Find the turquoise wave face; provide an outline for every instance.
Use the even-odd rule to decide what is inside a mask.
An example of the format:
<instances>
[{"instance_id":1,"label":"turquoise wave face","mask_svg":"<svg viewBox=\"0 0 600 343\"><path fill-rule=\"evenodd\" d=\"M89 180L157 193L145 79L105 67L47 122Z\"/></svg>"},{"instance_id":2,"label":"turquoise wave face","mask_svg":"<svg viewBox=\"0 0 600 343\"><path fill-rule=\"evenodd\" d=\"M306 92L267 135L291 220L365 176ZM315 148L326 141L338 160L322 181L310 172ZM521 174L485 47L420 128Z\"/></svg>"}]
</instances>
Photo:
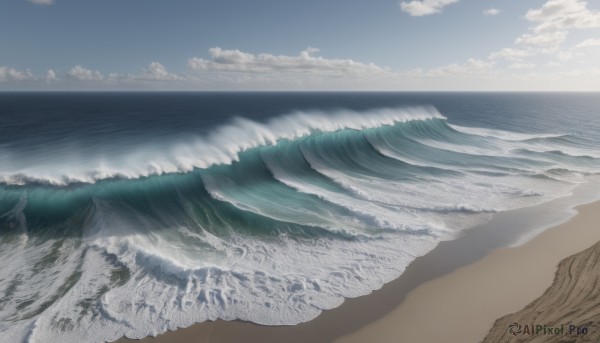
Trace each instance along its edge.
<instances>
[{"instance_id":1,"label":"turquoise wave face","mask_svg":"<svg viewBox=\"0 0 600 343\"><path fill-rule=\"evenodd\" d=\"M570 193L575 186L600 170L600 158L592 143L573 135L526 134L450 125L444 117L427 112L398 116L388 111L384 113L280 118L266 125L248 122L222 128L231 144L197 159L210 162L172 170L157 167L157 176L129 173L98 173L103 177L50 177L39 169L29 176L6 173L0 194L0 259L8 262L0 271L0 333L16 340L30 335L76 342L93 333L103 340L113 340L125 334L133 338L210 319L240 319L269 325L294 324L312 319L322 311L339 305L344 298L366 294L399 275L413 259L428 252L441 240L454 238L460 231L489 219L491 213L542 203ZM236 141L232 134L242 127L255 130Z\"/></svg>"}]
</instances>

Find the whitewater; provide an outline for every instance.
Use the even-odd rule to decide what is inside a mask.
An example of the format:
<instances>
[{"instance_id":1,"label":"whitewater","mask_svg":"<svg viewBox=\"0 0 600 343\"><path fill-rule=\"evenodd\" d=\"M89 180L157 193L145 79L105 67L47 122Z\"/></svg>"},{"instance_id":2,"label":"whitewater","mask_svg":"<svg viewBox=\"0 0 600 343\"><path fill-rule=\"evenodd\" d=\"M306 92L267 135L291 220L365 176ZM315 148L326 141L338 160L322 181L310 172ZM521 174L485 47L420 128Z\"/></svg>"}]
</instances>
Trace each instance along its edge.
<instances>
[{"instance_id":1,"label":"whitewater","mask_svg":"<svg viewBox=\"0 0 600 343\"><path fill-rule=\"evenodd\" d=\"M346 298L366 295L399 276L412 261L432 250L441 241L454 239L467 230L487 222L496 213L537 205L571 195L575 188L591 184L590 177L600 173L600 157L597 140L558 127L547 132L520 132L497 128L456 124L434 106L404 106L383 108L291 111L260 120L234 116L202 133L187 132L176 139L141 140L141 144L88 146L58 141L45 149L35 148L26 153L7 143L0 145L0 311L0 334L6 341L49 342L113 341L123 336L140 338L209 320L243 320L265 325L291 325L315 319L322 311L338 307Z\"/></svg>"}]
</instances>

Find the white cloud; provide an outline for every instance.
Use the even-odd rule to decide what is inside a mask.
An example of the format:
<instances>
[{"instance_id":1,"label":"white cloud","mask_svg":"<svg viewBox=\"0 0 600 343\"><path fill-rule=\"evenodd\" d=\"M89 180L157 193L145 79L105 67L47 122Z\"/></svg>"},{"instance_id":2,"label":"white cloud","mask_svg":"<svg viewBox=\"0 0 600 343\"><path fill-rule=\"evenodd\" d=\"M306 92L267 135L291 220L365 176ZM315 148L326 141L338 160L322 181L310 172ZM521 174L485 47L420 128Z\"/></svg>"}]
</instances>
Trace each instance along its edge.
<instances>
[{"instance_id":1,"label":"white cloud","mask_svg":"<svg viewBox=\"0 0 600 343\"><path fill-rule=\"evenodd\" d=\"M522 46L524 50L518 50L507 48L490 55L490 59L501 58L521 63L525 57L543 54L552 55L562 61L570 60L584 55L561 50L561 46L567 39L570 29L596 28L600 26L600 12L588 9L586 0L547 0L541 7L528 10L525 15L525 19L535 24L529 31L516 38L515 44ZM588 39L572 48L576 49L600 45L600 40Z\"/></svg>"},{"instance_id":2,"label":"white cloud","mask_svg":"<svg viewBox=\"0 0 600 343\"><path fill-rule=\"evenodd\" d=\"M436 68L427 69L393 70L372 64L368 64L348 59L328 59L314 55L320 50L311 47L296 56L276 55L265 53L253 54L237 50L225 50L218 48L209 49L211 58L207 59L195 57L188 60L188 65L192 70L205 72L204 80L209 79L213 85L222 85L230 89L291 89L351 89L355 90L380 89L384 84L386 89L411 89L409 85L420 84L428 84L437 89L443 84L451 84L458 78L472 82L479 77L487 78L495 73L494 66L495 62L471 58L464 63L455 63Z\"/></svg>"},{"instance_id":3,"label":"white cloud","mask_svg":"<svg viewBox=\"0 0 600 343\"><path fill-rule=\"evenodd\" d=\"M188 60L188 67L195 70L218 72L265 73L275 73L282 74L289 73L314 74L335 76L354 75L370 75L387 72L386 69L377 66L371 63L367 64L354 61L350 59L328 59L318 56L313 55L320 51L315 48L309 48L301 52L298 56L276 55L267 53L255 54L248 53L237 50L225 50L218 47L209 49L210 59L208 60L202 58L194 57Z\"/></svg>"},{"instance_id":4,"label":"white cloud","mask_svg":"<svg viewBox=\"0 0 600 343\"><path fill-rule=\"evenodd\" d=\"M67 74L70 78L81 81L99 81L104 79L103 75L98 71L94 71L85 68L80 65L78 65L68 70Z\"/></svg>"},{"instance_id":5,"label":"white cloud","mask_svg":"<svg viewBox=\"0 0 600 343\"><path fill-rule=\"evenodd\" d=\"M557 31L555 32L544 33L534 34L524 34L517 38L515 42L517 44L536 47L557 47L565 41L567 36L567 32L563 31Z\"/></svg>"},{"instance_id":6,"label":"white cloud","mask_svg":"<svg viewBox=\"0 0 600 343\"><path fill-rule=\"evenodd\" d=\"M58 79L58 78L55 71L51 69L50 69L48 70L47 70L45 79L46 79L47 82L51 82L59 80Z\"/></svg>"},{"instance_id":7,"label":"white cloud","mask_svg":"<svg viewBox=\"0 0 600 343\"><path fill-rule=\"evenodd\" d=\"M488 16L495 16L501 13L501 10L500 10L496 8L490 8L483 11L483 15Z\"/></svg>"},{"instance_id":8,"label":"white cloud","mask_svg":"<svg viewBox=\"0 0 600 343\"><path fill-rule=\"evenodd\" d=\"M441 67L432 69L424 73L425 76L435 77L442 76L466 76L480 74L490 72L494 66L494 62L490 62L478 59L470 58L466 63L462 64L456 63Z\"/></svg>"},{"instance_id":9,"label":"white cloud","mask_svg":"<svg viewBox=\"0 0 600 343\"><path fill-rule=\"evenodd\" d=\"M515 44L521 46L521 49L506 48L488 55L491 60L502 59L518 63L513 63L512 68L522 66L526 58L541 55L553 55L563 61L582 56L581 54L576 54L566 51L561 51L561 46L566 40L571 29L600 27L600 11L595 11L588 9L586 0L547 0L541 7L528 10L524 18L528 21L536 24L526 32L515 39ZM594 46L600 44L600 40L590 39L579 44L573 48L581 48Z\"/></svg>"},{"instance_id":10,"label":"white cloud","mask_svg":"<svg viewBox=\"0 0 600 343\"><path fill-rule=\"evenodd\" d=\"M556 56L557 58L562 61L567 61L572 60L579 57L583 57L586 55L580 52L566 51L561 51L556 54Z\"/></svg>"},{"instance_id":11,"label":"white cloud","mask_svg":"<svg viewBox=\"0 0 600 343\"><path fill-rule=\"evenodd\" d=\"M530 51L518 49L508 48L504 48L499 51L491 53L488 57L493 60L496 59L503 59L512 61L519 60L526 57L531 56L533 53Z\"/></svg>"},{"instance_id":12,"label":"white cloud","mask_svg":"<svg viewBox=\"0 0 600 343\"><path fill-rule=\"evenodd\" d=\"M562 61L566 61L570 60L574 58L574 54L572 52L568 51L561 51L556 54L556 56L557 58Z\"/></svg>"},{"instance_id":13,"label":"white cloud","mask_svg":"<svg viewBox=\"0 0 600 343\"><path fill-rule=\"evenodd\" d=\"M0 66L0 82L13 81L20 81L33 80L34 76L29 70L21 71L11 68L4 66Z\"/></svg>"},{"instance_id":14,"label":"white cloud","mask_svg":"<svg viewBox=\"0 0 600 343\"><path fill-rule=\"evenodd\" d=\"M517 62L513 63L507 68L517 70L530 69L535 67L535 64L523 62Z\"/></svg>"},{"instance_id":15,"label":"white cloud","mask_svg":"<svg viewBox=\"0 0 600 343\"><path fill-rule=\"evenodd\" d=\"M238 50L210 49L208 58L195 57L188 60L189 73L173 74L160 62L153 62L135 73L102 73L78 65L65 72L58 72L52 69L35 75L28 70L22 71L7 67L0 68L0 89L42 89L65 90L79 89L102 90L326 90L600 90L597 80L597 73L586 73L597 66L579 58L583 51L574 49L550 49L566 39L566 31L536 33L531 31L526 35L521 36L519 42L523 47L506 48L490 53L486 59L471 58L462 63L454 63L431 69L393 70L370 63L359 62L351 59L330 59L319 56L317 48L308 48L297 55L276 55L269 53L254 54ZM599 39L589 39L577 44L583 47L600 45ZM551 72L546 68L551 66L556 68Z\"/></svg>"},{"instance_id":16,"label":"white cloud","mask_svg":"<svg viewBox=\"0 0 600 343\"><path fill-rule=\"evenodd\" d=\"M574 48L578 49L585 48L596 47L600 46L600 39L587 39L580 43L575 46Z\"/></svg>"},{"instance_id":17,"label":"white cloud","mask_svg":"<svg viewBox=\"0 0 600 343\"><path fill-rule=\"evenodd\" d=\"M132 77L139 80L152 81L176 81L181 79L180 77L174 74L168 72L164 66L158 62L151 62L148 67L143 69L141 74Z\"/></svg>"},{"instance_id":18,"label":"white cloud","mask_svg":"<svg viewBox=\"0 0 600 343\"><path fill-rule=\"evenodd\" d=\"M107 82L111 84L134 85L151 84L155 84L158 82L163 82L186 81L186 76L181 76L168 72L165 66L158 62L151 62L146 68L142 68L141 72L136 74L131 74L109 73L105 80Z\"/></svg>"},{"instance_id":19,"label":"white cloud","mask_svg":"<svg viewBox=\"0 0 600 343\"><path fill-rule=\"evenodd\" d=\"M571 70L559 73L560 76L568 76L581 77L588 76L595 77L600 76L600 68L592 68L590 69L579 69Z\"/></svg>"},{"instance_id":20,"label":"white cloud","mask_svg":"<svg viewBox=\"0 0 600 343\"><path fill-rule=\"evenodd\" d=\"M54 1L52 0L28 0L31 2L35 4L46 5L52 5Z\"/></svg>"},{"instance_id":21,"label":"white cloud","mask_svg":"<svg viewBox=\"0 0 600 343\"><path fill-rule=\"evenodd\" d=\"M402 11L406 12L412 16L422 16L440 13L443 8L451 4L458 2L460 0L416 0L408 2L404 1L400 2L400 6Z\"/></svg>"},{"instance_id":22,"label":"white cloud","mask_svg":"<svg viewBox=\"0 0 600 343\"><path fill-rule=\"evenodd\" d=\"M587 2L582 0L549 0L540 8L529 10L524 17L531 22L538 24L534 29L535 32L558 30L563 30L573 28L596 28L600 27L600 11L592 11L587 8Z\"/></svg>"},{"instance_id":23,"label":"white cloud","mask_svg":"<svg viewBox=\"0 0 600 343\"><path fill-rule=\"evenodd\" d=\"M142 68L141 72L136 74L131 74L109 73L105 76L101 72L88 69L80 65L76 65L64 73L60 73L52 69L48 69L45 73L36 75L32 74L29 70L23 71L19 71L13 68L4 67L0 67L0 82L7 84L12 81L12 85L17 81L34 81L39 85L43 87L58 87L58 89L77 87L90 87L90 89L109 89L113 87L130 88L136 88L144 89L145 87L154 88L161 82L181 81L183 83L190 81L190 77L181 76L168 72L166 68L158 62L152 62L146 68Z\"/></svg>"}]
</instances>

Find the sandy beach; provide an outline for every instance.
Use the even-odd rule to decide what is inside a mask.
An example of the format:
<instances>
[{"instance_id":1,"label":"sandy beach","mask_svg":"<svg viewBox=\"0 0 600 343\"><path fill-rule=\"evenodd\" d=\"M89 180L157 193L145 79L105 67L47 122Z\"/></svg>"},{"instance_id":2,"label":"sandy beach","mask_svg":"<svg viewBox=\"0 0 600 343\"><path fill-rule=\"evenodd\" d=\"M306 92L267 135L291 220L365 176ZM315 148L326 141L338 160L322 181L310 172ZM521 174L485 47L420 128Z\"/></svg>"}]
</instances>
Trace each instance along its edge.
<instances>
[{"instance_id":1,"label":"sandy beach","mask_svg":"<svg viewBox=\"0 0 600 343\"><path fill-rule=\"evenodd\" d=\"M569 221L545 231L523 245L512 248L489 249L488 245L463 250L459 247L471 247L485 235L491 236L494 226L487 232L479 230L463 236L455 241L443 242L432 252L414 261L400 277L369 295L348 300L340 307L323 313L315 320L294 326L276 327L259 326L251 323L218 321L197 324L190 327L139 340L122 339L117 342L340 342L481 342L498 318L521 309L541 295L551 285L558 265L560 261L589 247L600 240L600 201L576 208L579 213ZM513 226L525 225L527 220L512 222ZM500 239L496 239L494 244L506 244ZM496 225L508 225L505 219L500 219L504 224ZM533 212L530 216L544 214Z\"/></svg>"},{"instance_id":2,"label":"sandy beach","mask_svg":"<svg viewBox=\"0 0 600 343\"><path fill-rule=\"evenodd\" d=\"M571 256L561 261L552 284L541 296L520 311L498 319L484 340L484 343L497 342L587 342L598 342L600 322L600 290L598 286L600 282L600 241L593 246L580 253Z\"/></svg>"}]
</instances>

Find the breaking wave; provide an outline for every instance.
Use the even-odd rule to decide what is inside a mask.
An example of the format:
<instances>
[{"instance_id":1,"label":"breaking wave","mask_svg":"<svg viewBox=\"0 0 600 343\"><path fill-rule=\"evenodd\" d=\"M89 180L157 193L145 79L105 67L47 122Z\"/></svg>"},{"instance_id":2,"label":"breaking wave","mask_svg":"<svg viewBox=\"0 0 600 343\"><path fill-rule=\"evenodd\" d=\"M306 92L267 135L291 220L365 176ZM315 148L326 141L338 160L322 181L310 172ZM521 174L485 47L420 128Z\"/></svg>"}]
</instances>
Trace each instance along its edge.
<instances>
[{"instance_id":1,"label":"breaking wave","mask_svg":"<svg viewBox=\"0 0 600 343\"><path fill-rule=\"evenodd\" d=\"M570 193L577 184L586 182L586 175L599 172L600 158L574 136L522 134L452 125L433 107L416 108L375 110L366 112L294 113L261 123L239 118L205 136L136 151L121 149L110 160L100 152L80 159L81 154L65 154L61 147L52 152L52 162L22 160L0 167L0 259L7 262L0 272L0 333L10 341L35 340L77 342L93 336L104 342L124 336L138 338L212 319L239 319L267 325L289 325L311 320L324 310L339 306L344 298L364 295L399 276L410 262L434 248L440 241L451 239L465 229L488 220L492 213L543 203Z\"/></svg>"}]
</instances>

